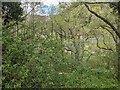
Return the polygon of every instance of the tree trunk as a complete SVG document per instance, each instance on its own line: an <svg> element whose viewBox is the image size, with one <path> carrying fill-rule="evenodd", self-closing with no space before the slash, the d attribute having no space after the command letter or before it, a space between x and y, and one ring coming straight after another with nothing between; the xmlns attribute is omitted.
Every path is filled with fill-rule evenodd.
<svg viewBox="0 0 120 90"><path fill-rule="evenodd" d="M120 85L120 38L119 36L118 41L116 45L118 57L118 78L117 76L118 80L118 81ZM118 15L119 13L118 18L118 30L120 33L120 12L118 7L118 13L119 11ZM119 5L119 4L118 3L118 5Z"/></svg>
<svg viewBox="0 0 120 90"><path fill-rule="evenodd" d="M118 56L118 73L117 78L120 85L120 38L118 42L116 45L117 52Z"/></svg>
<svg viewBox="0 0 120 90"><path fill-rule="evenodd" d="M118 57L118 78L117 76L119 84L120 84L120 37L118 37L118 40L116 46ZM120 2L118 2L118 9L117 7L118 11L118 28L117 28L120 35Z"/></svg>

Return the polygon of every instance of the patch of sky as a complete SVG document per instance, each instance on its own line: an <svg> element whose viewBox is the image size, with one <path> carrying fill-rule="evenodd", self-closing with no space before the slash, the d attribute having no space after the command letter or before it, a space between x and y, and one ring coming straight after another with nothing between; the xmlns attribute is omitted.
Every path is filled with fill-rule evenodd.
<svg viewBox="0 0 120 90"><path fill-rule="evenodd" d="M53 4L48 5L44 4L39 6L40 10L39 12L42 14L47 14L52 15L57 14L57 8L59 7Z"/></svg>

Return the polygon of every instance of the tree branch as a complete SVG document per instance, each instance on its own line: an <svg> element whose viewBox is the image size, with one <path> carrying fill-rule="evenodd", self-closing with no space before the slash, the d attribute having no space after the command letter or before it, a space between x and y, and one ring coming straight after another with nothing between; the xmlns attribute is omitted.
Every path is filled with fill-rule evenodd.
<svg viewBox="0 0 120 90"><path fill-rule="evenodd" d="M88 11L90 12L103 21L108 25L109 25L119 38L120 38L120 34L117 30L112 24L113 23L111 23L106 19L103 17L99 15L95 12L91 10L90 9L88 5L86 4L84 4Z"/></svg>
<svg viewBox="0 0 120 90"><path fill-rule="evenodd" d="M110 48L107 48L99 46L99 40L95 33L94 32L95 39L96 37L97 44L96 44L99 49L107 50L114 51Z"/></svg>
<svg viewBox="0 0 120 90"><path fill-rule="evenodd" d="M102 25L100 27L108 31L112 36L114 41L117 43L117 41L113 33L107 28Z"/></svg>

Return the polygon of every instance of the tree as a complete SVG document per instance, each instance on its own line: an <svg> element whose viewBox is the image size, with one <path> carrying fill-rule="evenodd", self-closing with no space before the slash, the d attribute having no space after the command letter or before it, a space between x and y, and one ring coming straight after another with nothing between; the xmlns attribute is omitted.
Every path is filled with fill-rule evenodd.
<svg viewBox="0 0 120 90"><path fill-rule="evenodd" d="M2 17L3 21L3 25L6 25L7 23L11 23L9 22L15 20L17 24L18 21L21 21L21 17L23 13L23 9L20 7L21 3L17 2L8 2L10 3L6 2L3 2L2 5L2 10L3 16Z"/></svg>
<svg viewBox="0 0 120 90"><path fill-rule="evenodd" d="M118 38L117 42L116 43L116 49L118 50L116 50L118 54L118 74L117 78L120 84L120 2L119 2L116 4L111 5L113 6L115 11L116 9L118 13L118 28L114 28L116 27L109 21L104 17L103 17L99 15L95 12L91 10L87 4L85 4L85 6L88 10L88 11L94 15L98 18L102 20L104 22L109 26L112 28L112 29L116 34Z"/></svg>

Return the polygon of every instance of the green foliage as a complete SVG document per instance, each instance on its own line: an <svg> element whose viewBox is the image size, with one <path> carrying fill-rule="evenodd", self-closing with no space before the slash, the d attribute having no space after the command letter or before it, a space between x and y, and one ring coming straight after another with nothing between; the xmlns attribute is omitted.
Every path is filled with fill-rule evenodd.
<svg viewBox="0 0 120 90"><path fill-rule="evenodd" d="M19 22L18 25L11 26L7 28L3 25L3 40L2 44L3 62L2 67L3 71L2 84L3 88L115 88L119 86L116 79L117 73L117 60L115 48L115 43L110 33L100 28L100 25L105 25L106 28L108 26L97 18L91 15L84 6L83 4L79 4L73 3L75 4L70 4L64 9L62 11L59 15L51 16L29 16L29 22ZM106 15L109 13L112 11L108 4L96 4L94 5L90 5L91 8L100 14L109 19L115 24L115 14ZM104 50L97 46L98 44L102 47L111 48L111 50ZM106 12L105 6L110 11L110 12ZM12 16L17 18L14 15ZM99 42L97 42L97 38Z"/></svg>
<svg viewBox="0 0 120 90"><path fill-rule="evenodd" d="M120 2L112 2L111 4L110 2L110 7L113 8L114 12L116 13L117 12L118 14L118 11L120 15Z"/></svg>
<svg viewBox="0 0 120 90"><path fill-rule="evenodd" d="M14 87L14 88L19 87L21 87L21 84L24 80L24 78L28 77L28 73L26 72L28 72L25 66L24 65L29 62L30 58L32 58L34 54L35 53L31 52L34 48L35 47L34 42L32 44L30 41L26 42L27 41L22 41L23 36L20 34L16 34L18 35L12 36L14 35L7 32L9 31L10 33L10 29L6 29L8 30L4 30L3 35L3 46L2 50L3 54L3 71L4 69L3 74L3 79L4 77L3 83L6 83L2 85L4 86L3 87L9 88Z"/></svg>
<svg viewBox="0 0 120 90"><path fill-rule="evenodd" d="M77 66L77 71L72 72L72 73L67 74L68 81L66 85L68 86L66 87L74 87L87 88L85 87L90 88L107 88L116 87L117 83L113 78L113 80L109 79L111 78L110 74L111 76L111 71L108 70L103 68L97 68L99 69L92 68L88 66L84 66L84 67L79 66L78 68Z"/></svg>
<svg viewBox="0 0 120 90"><path fill-rule="evenodd" d="M5 25L11 21L13 20L17 21L21 21L21 17L23 13L23 9L20 7L21 3L19 2L3 2L2 5L2 10L3 16L2 17L4 21L3 25L4 24Z"/></svg>

